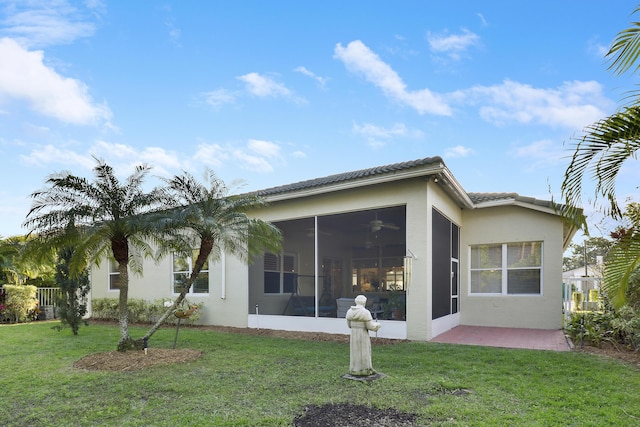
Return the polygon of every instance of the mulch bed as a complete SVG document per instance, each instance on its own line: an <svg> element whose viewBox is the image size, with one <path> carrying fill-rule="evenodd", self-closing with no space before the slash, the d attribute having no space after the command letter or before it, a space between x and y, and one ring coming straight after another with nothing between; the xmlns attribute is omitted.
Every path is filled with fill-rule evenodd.
<svg viewBox="0 0 640 427"><path fill-rule="evenodd" d="M135 371L157 366L189 362L197 359L202 356L203 352L199 350L189 349L175 349L149 348L146 353L141 350L133 350L125 352L114 351L103 353L92 354L84 357L73 364L75 368L87 370L118 371Z"/></svg>

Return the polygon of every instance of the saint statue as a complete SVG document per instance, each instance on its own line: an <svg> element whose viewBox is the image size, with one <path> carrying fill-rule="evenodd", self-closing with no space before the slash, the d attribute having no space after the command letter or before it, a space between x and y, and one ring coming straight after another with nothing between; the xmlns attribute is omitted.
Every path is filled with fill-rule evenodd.
<svg viewBox="0 0 640 427"><path fill-rule="evenodd" d="M351 330L350 345L350 365L349 374L353 376L368 376L376 374L372 367L371 356L371 344L369 331L378 331L382 325L378 322L373 320L371 313L365 307L367 299L364 295L358 295L355 299L355 306L351 306L346 315L347 324Z"/></svg>

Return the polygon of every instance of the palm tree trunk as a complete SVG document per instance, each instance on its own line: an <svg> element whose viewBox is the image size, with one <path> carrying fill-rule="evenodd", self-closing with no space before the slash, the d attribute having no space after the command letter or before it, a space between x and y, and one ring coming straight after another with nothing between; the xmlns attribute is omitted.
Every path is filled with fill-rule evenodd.
<svg viewBox="0 0 640 427"><path fill-rule="evenodd" d="M131 338L128 329L128 269L126 264L119 266L119 303L118 318L120 329L120 338L118 344L118 351L125 351L131 348Z"/></svg>

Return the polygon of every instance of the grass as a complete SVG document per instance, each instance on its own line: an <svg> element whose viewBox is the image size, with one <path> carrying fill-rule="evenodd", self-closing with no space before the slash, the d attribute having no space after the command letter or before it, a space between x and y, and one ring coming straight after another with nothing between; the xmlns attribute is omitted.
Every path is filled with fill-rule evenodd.
<svg viewBox="0 0 640 427"><path fill-rule="evenodd" d="M193 362L132 372L91 372L74 369L72 363L88 354L113 350L118 340L118 326L96 325L82 327L78 336L73 336L70 330L54 331L51 323L36 323L0 326L0 426L271 426L290 425L307 404L352 403L399 410L418 414L420 425L459 426L574 426L631 425L640 423L640 370L618 361L582 353L503 349L428 343L408 343L373 347L373 367L389 376L369 384L342 379L348 368L349 344L291 340L181 328L177 347L201 349L205 356ZM171 348L176 329L162 329L154 335L150 346ZM146 329L132 327L132 337L141 336Z"/></svg>

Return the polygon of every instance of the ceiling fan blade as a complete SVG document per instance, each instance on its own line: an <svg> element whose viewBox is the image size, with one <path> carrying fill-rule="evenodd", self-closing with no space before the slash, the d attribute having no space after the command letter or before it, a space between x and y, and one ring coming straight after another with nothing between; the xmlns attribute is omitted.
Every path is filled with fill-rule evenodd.
<svg viewBox="0 0 640 427"><path fill-rule="evenodd" d="M381 227L393 230L398 230L401 228L391 223L383 223Z"/></svg>

